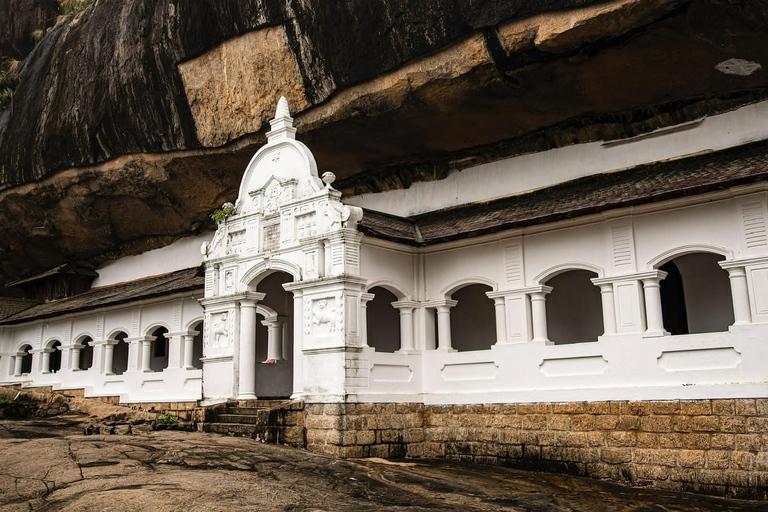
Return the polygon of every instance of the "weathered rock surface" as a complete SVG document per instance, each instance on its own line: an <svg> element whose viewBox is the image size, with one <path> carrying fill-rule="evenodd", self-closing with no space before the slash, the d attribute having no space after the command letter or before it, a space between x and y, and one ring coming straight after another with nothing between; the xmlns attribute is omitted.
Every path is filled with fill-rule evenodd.
<svg viewBox="0 0 768 512"><path fill-rule="evenodd" d="M80 436L79 417L70 416L52 420L13 422L0 420L0 448L3 454L3 468L0 474L0 503L4 510L292 510L296 511L385 510L487 511L492 510L567 511L577 510L614 511L669 511L673 510L750 511L765 509L766 503L732 500L619 486L576 477L431 461L388 462L378 459L341 460L281 446L263 444L253 440L198 433L163 432L126 436Z"/></svg>
<svg viewBox="0 0 768 512"><path fill-rule="evenodd" d="M12 104L0 116L0 283L72 260L93 263L158 246L203 228L209 211L235 196L242 171L263 137L277 97L285 94L292 102L302 140L313 150L321 169L335 171L345 192L361 192L407 186L414 180L439 178L459 160L464 166L514 154L594 140L631 136L767 98L768 72L762 68L749 75L727 75L714 67L736 56L768 66L768 5L762 0L612 0L601 2L581 0L516 1L384 0L332 6L323 0L200 0L97 2L90 9L52 29L28 57Z"/></svg>
<svg viewBox="0 0 768 512"><path fill-rule="evenodd" d="M35 31L43 30L53 25L59 8L57 0L4 0L0 5L0 34L0 56L16 60L20 60L24 58L31 52L35 45ZM2 63L0 63L0 69L3 69Z"/></svg>

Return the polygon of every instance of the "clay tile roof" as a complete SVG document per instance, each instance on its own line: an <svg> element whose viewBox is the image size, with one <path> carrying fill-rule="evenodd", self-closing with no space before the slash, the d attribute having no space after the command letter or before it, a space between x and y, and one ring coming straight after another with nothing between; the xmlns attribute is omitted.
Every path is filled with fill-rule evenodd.
<svg viewBox="0 0 768 512"><path fill-rule="evenodd" d="M0 297L0 320L6 318L29 308L39 303L32 300Z"/></svg>
<svg viewBox="0 0 768 512"><path fill-rule="evenodd" d="M421 240L414 221L408 219L370 210L365 210L363 218L359 225L359 229L364 233L369 234L377 238L381 238L396 242L411 243Z"/></svg>
<svg viewBox="0 0 768 512"><path fill-rule="evenodd" d="M96 308L185 291L198 290L204 288L204 279L202 267L197 267L133 281L95 288L73 297L38 304L16 313L2 320L0 324L11 324Z"/></svg>
<svg viewBox="0 0 768 512"><path fill-rule="evenodd" d="M648 203L707 192L768 179L768 142L763 142L667 162L639 166L626 170L595 175L559 184L554 186L493 201L459 206L406 218L399 218L367 210L361 225L367 235L415 245L427 245L505 230L566 219L626 206Z"/></svg>

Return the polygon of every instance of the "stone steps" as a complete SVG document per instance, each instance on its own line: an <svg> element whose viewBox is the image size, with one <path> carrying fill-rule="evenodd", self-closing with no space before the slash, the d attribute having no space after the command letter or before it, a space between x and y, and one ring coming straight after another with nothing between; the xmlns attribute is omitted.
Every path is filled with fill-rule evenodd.
<svg viewBox="0 0 768 512"><path fill-rule="evenodd" d="M225 414L244 415L258 415L264 412L268 412L272 408L264 407L228 407Z"/></svg>
<svg viewBox="0 0 768 512"><path fill-rule="evenodd" d="M217 415L216 419L216 423L233 424L243 424L262 425L266 426L268 424L269 416L269 410L263 410L256 414L252 414L232 413L234 414L226 413Z"/></svg>
<svg viewBox="0 0 768 512"><path fill-rule="evenodd" d="M266 429L266 426L259 426L251 424L233 423L223 423L217 422L215 423L209 423L204 426L204 430L208 432L232 435L237 436L253 436L262 432Z"/></svg>
<svg viewBox="0 0 768 512"><path fill-rule="evenodd" d="M303 446L304 440L303 425L298 422L303 405L283 399L273 400L260 399L258 400L245 400L229 402L224 408L211 413L210 421L203 424L202 429L207 432L239 436L244 436L261 439L267 442L278 442L291 444L297 446Z"/></svg>

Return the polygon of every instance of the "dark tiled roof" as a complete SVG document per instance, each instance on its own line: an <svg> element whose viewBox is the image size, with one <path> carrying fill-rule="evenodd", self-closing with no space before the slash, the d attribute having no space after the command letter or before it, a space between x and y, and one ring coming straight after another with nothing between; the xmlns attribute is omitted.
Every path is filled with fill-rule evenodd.
<svg viewBox="0 0 768 512"><path fill-rule="evenodd" d="M85 310L168 294L204 288L204 280L202 268L192 268L129 282L95 288L73 297L42 303L3 319L0 324L10 324Z"/></svg>
<svg viewBox="0 0 768 512"><path fill-rule="evenodd" d="M9 283L5 286L12 287L41 280L51 276L64 274L67 275L75 275L91 277L98 277L97 273L91 270L80 267L67 263L37 275Z"/></svg>
<svg viewBox="0 0 768 512"><path fill-rule="evenodd" d="M493 201L460 206L406 218L400 218L367 210L360 226L364 232L372 236L415 245L427 245L505 230L566 219L626 206L648 203L707 192L768 179L768 142L763 142L668 162L640 166L627 170L590 176L543 189ZM396 228L402 226L414 226L411 231Z"/></svg>
<svg viewBox="0 0 768 512"><path fill-rule="evenodd" d="M19 299L0 297L0 320L20 312L38 304L36 301L24 299Z"/></svg>
<svg viewBox="0 0 768 512"><path fill-rule="evenodd" d="M359 224L359 228L363 233L370 234L375 237L387 239L393 241L407 243L413 243L421 240L416 224L413 220L386 214L369 210L365 210L363 218Z"/></svg>

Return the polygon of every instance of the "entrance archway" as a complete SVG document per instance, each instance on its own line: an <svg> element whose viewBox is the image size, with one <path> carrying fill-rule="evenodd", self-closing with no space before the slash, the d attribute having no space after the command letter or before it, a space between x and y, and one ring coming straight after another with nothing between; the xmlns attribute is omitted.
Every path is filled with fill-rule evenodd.
<svg viewBox="0 0 768 512"><path fill-rule="evenodd" d="M252 335L256 337L256 395L260 398L288 398L293 391L293 294L283 289L283 284L294 282L293 276L283 271L276 271L261 279L256 286L256 291L266 295L259 303L256 332Z"/></svg>

